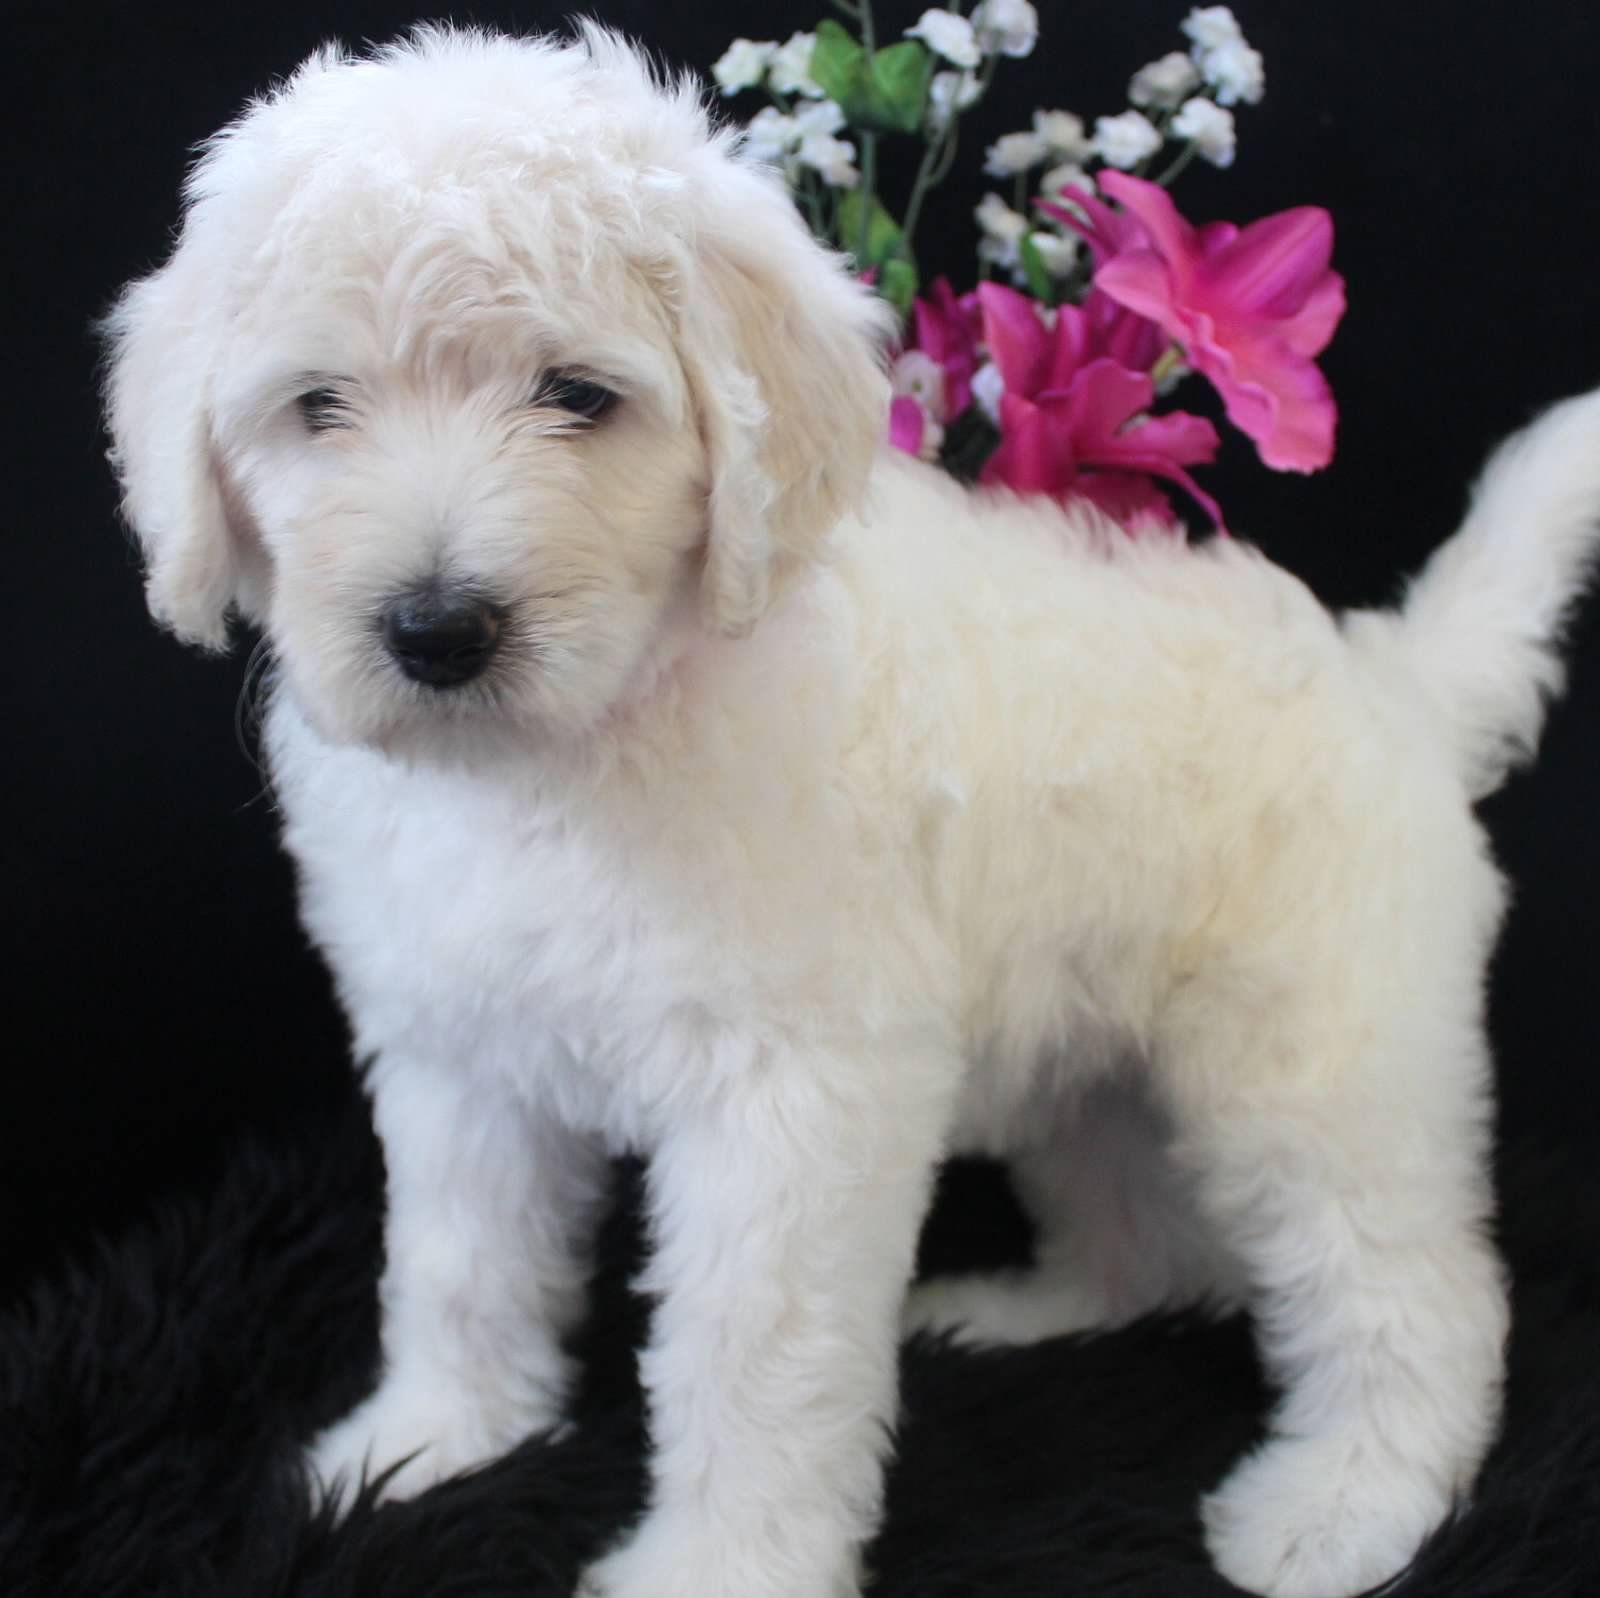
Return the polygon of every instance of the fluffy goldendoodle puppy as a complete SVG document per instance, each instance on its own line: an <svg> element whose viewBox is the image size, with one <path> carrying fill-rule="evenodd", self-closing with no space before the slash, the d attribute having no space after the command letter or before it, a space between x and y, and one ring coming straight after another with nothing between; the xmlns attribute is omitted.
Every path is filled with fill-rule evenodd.
<svg viewBox="0 0 1600 1598"><path fill-rule="evenodd" d="M1088 511L972 493L884 448L883 312L801 227L776 181L711 129L691 85L666 86L618 39L594 29L573 44L428 30L358 61L326 51L214 139L192 175L180 244L112 313L109 423L155 614L183 638L220 648L233 610L263 629L279 666L267 742L310 929L338 973L390 1170L382 1384L312 1455L330 1491L406 1458L389 1490L412 1493L558 1419L611 1152L649 1156L653 1498L643 1522L583 1579L591 1598L846 1598L878 1510L903 1325L1000 1342L1114 1325L1161 1306L1248 1307L1281 1397L1267 1440L1204 1501L1208 1544L1227 1577L1273 1598L1341 1598L1393 1576L1469 1487L1497 1424L1507 1300L1491 1243L1483 975L1504 894L1471 805L1530 751L1560 673L1553 643L1593 547L1600 488L1600 398L1557 408L1490 466L1468 521L1394 610L1330 617L1300 584L1239 542L1128 538ZM906 1290L933 1170L952 1148L1006 1154L1044 1238L1036 1274Z"/></svg>

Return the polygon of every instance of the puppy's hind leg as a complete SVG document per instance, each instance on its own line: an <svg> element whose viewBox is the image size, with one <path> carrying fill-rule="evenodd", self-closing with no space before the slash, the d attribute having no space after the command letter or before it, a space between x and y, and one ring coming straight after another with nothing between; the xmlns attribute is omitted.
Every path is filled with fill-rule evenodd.
<svg viewBox="0 0 1600 1598"><path fill-rule="evenodd" d="M1353 1001L1357 983L1309 1002L1282 991L1264 1004L1258 984L1194 984L1171 1018L1164 1046L1181 1156L1193 1162L1201 1203L1249 1269L1260 1354L1282 1392L1267 1438L1202 1505L1208 1545L1220 1573L1244 1590L1277 1598L1347 1598L1394 1578L1470 1487L1498 1424L1507 1306L1501 1268L1486 1235L1491 1201L1487 1169L1487 1054L1478 1025L1475 973L1428 984L1413 970L1381 1009Z"/></svg>
<svg viewBox="0 0 1600 1598"><path fill-rule="evenodd" d="M1138 1082L1125 1077L1099 1083L1058 1111L1054 1133L1014 1156L1009 1166L1018 1197L1037 1228L1036 1264L1028 1269L933 1279L917 1285L908 1297L902 1326L907 1334L926 1332L972 1347L1028 1344L1059 1336L1114 1329L1156 1311L1196 1308L1221 1315L1243 1305L1242 1270L1197 1208L1192 1177L1170 1157L1170 1126Z"/></svg>
<svg viewBox="0 0 1600 1598"><path fill-rule="evenodd" d="M486 1461L559 1419L571 1372L561 1338L575 1327L585 1308L590 1247L609 1181L609 1167L599 1147L530 1107L499 1083L426 1063L383 1058L370 1083L387 1169L386 1265L381 1286L383 1374L374 1394L314 1442L309 1463L328 1496L347 1500L357 1481L398 1467L383 1489L386 1496L409 1497L451 1474Z"/></svg>

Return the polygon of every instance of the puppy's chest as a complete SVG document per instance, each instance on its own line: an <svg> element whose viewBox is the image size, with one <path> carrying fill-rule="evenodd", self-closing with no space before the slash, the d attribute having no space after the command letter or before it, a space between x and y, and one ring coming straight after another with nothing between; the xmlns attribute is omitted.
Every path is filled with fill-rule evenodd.
<svg viewBox="0 0 1600 1598"><path fill-rule="evenodd" d="M772 915L772 898L749 893L751 872L804 877L792 862L766 860L750 841L684 814L666 825L620 828L578 807L439 773L404 771L362 752L325 751L285 772L286 841L301 867L303 918L333 966L361 1049L416 1051L524 1076L535 1059L569 1061L580 1073L596 1068L613 1081L659 1046L664 1025L762 1008L774 981L811 981L828 945L799 936L813 917ZM786 903L799 891L793 881L770 881L772 897ZM813 866L804 891L819 892Z"/></svg>
<svg viewBox="0 0 1600 1598"><path fill-rule="evenodd" d="M379 1000L399 1008L414 999L418 1014L472 1011L479 1017L555 1017L582 990L592 1003L612 997L607 975L663 963L665 916L627 882L626 864L578 827L500 804L467 789L443 794L419 782L401 786L365 816L341 815L312 804L290 826L290 843L304 870L304 914L358 1003Z"/></svg>

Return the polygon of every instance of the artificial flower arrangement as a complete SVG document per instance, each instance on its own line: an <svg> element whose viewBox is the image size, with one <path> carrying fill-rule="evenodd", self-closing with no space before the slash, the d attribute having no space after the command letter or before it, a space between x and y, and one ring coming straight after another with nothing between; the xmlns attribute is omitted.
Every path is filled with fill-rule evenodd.
<svg viewBox="0 0 1600 1598"><path fill-rule="evenodd" d="M1215 386L1227 415L1273 470L1315 471L1333 457L1335 401L1316 362L1344 313L1344 281L1329 268L1334 229L1325 209L1302 206L1248 224L1189 224L1167 190L1195 158L1226 168L1235 155L1235 108L1261 100L1264 66L1227 5L1193 8L1181 25L1188 43L1133 74L1127 110L1086 123L1069 110L1036 110L1030 129L1004 135L987 149L985 174L1010 181L1011 194L987 193L974 214L980 230L977 286L959 295L944 278L922 289L913 246L925 199L953 168L962 116L987 95L1003 60L1033 53L1039 19L1030 0L982 0L968 16L959 0L924 12L898 39L881 38L870 0L830 0L850 25L830 18L782 43L737 39L712 70L725 95L762 90L771 102L747 122L747 147L780 167L814 233L845 254L902 316L890 425L892 443L964 477L1061 498L1086 497L1125 525L1181 525L1163 485L1180 487L1220 528L1221 511L1188 470L1214 460L1220 439L1208 419L1159 405L1192 373ZM918 138L923 146L905 203L892 210L879 189L879 141Z"/></svg>

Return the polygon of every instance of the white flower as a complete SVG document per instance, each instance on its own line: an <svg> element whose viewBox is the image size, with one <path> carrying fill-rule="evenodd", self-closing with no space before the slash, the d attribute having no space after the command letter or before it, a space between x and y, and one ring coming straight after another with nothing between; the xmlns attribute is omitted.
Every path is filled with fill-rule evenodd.
<svg viewBox="0 0 1600 1598"><path fill-rule="evenodd" d="M933 53L961 68L973 68L979 64L981 57L972 24L968 19L942 9L929 9L924 12L916 25L905 30L907 36L921 39Z"/></svg>
<svg viewBox="0 0 1600 1598"><path fill-rule="evenodd" d="M809 69L816 42L816 33L795 32L781 47L776 48L771 58L768 74L769 87L781 94L797 94L810 98L821 98L825 91L810 77Z"/></svg>
<svg viewBox="0 0 1600 1598"><path fill-rule="evenodd" d="M972 396L981 411L998 426L1000 403L1005 391L1003 378L994 362L987 362L975 372L971 381Z"/></svg>
<svg viewBox="0 0 1600 1598"><path fill-rule="evenodd" d="M1253 104L1261 101L1264 91L1264 63L1260 53L1240 39L1196 53L1197 65L1206 82L1214 91L1216 101L1223 105L1232 105L1242 102Z"/></svg>
<svg viewBox="0 0 1600 1598"><path fill-rule="evenodd" d="M982 97L982 88L975 74L971 72L940 71L933 76L929 87L928 121L932 131L939 132L945 128L953 114L967 109Z"/></svg>
<svg viewBox="0 0 1600 1598"><path fill-rule="evenodd" d="M972 22L976 31L979 48L987 55L1002 54L1016 59L1031 54L1038 37L1039 27L1037 12L1029 0L983 0L973 14Z"/></svg>
<svg viewBox="0 0 1600 1598"><path fill-rule="evenodd" d="M1186 100L1171 125L1171 135L1194 143L1197 152L1203 159L1220 168L1229 167L1234 160L1236 143L1235 119L1232 113L1202 96Z"/></svg>
<svg viewBox="0 0 1600 1598"><path fill-rule="evenodd" d="M1074 114L1063 110L1035 110L1033 117L1034 131L1045 141L1051 154L1060 160L1077 162L1088 158L1094 149L1092 143L1087 137L1082 119Z"/></svg>
<svg viewBox="0 0 1600 1598"><path fill-rule="evenodd" d="M1230 8L1225 5L1193 8L1180 27L1191 40L1197 52L1211 49L1232 43L1244 43L1243 34Z"/></svg>
<svg viewBox="0 0 1600 1598"><path fill-rule="evenodd" d="M1174 51L1140 69L1129 82L1128 98L1134 106L1167 109L1177 106L1200 85L1201 76L1193 61L1182 52Z"/></svg>
<svg viewBox="0 0 1600 1598"><path fill-rule="evenodd" d="M777 48L773 41L759 42L738 37L712 66L713 77L725 95L732 95L761 83L765 76L768 64Z"/></svg>
<svg viewBox="0 0 1600 1598"><path fill-rule="evenodd" d="M1075 235L1065 235L1049 232L1038 231L1029 235L1029 241L1051 276L1059 278L1069 275L1078 260L1079 242Z"/></svg>
<svg viewBox="0 0 1600 1598"><path fill-rule="evenodd" d="M1027 230L1027 220L1008 206L998 194L989 191L975 209L974 216L983 232L991 239L1015 247Z"/></svg>
<svg viewBox="0 0 1600 1598"><path fill-rule="evenodd" d="M846 118L843 109L835 101L825 99L800 106L791 115L790 119L798 131L798 137L822 136L836 134L845 124Z"/></svg>
<svg viewBox="0 0 1600 1598"><path fill-rule="evenodd" d="M1046 142L1039 134L1032 132L1018 132L1003 136L988 148L984 172L992 176L1005 176L1023 173L1042 163L1050 152Z"/></svg>
<svg viewBox="0 0 1600 1598"><path fill-rule="evenodd" d="M931 420L941 421L946 413L945 373L941 365L923 350L908 350L897 358L890 371L892 393L896 395L908 395L916 399Z"/></svg>
<svg viewBox="0 0 1600 1598"><path fill-rule="evenodd" d="M1027 220L1009 207L996 193L986 193L973 214L985 236L978 245L978 259L1009 269L1017 267L1020 262L1020 241L1029 228Z"/></svg>
<svg viewBox="0 0 1600 1598"><path fill-rule="evenodd" d="M1181 26L1192 42L1191 55L1206 84L1212 88L1215 100L1223 106L1258 102L1264 94L1264 64L1260 53L1249 45L1230 9L1226 5L1193 9Z"/></svg>
<svg viewBox="0 0 1600 1598"><path fill-rule="evenodd" d="M817 170L829 186L840 188L854 188L859 180L860 174L854 166L855 146L848 141L842 141L823 134L812 134L802 138L797 153L800 162Z"/></svg>
<svg viewBox="0 0 1600 1598"><path fill-rule="evenodd" d="M1020 248L1018 244L987 237L980 240L977 251L978 260L1003 269L1015 276L1020 272Z"/></svg>
<svg viewBox="0 0 1600 1598"><path fill-rule="evenodd" d="M853 189L860 177L853 164L855 147L831 136L846 124L844 113L835 102L825 100L804 105L791 115L770 107L757 114L745 130L745 148L757 159L776 164L793 154L799 162L818 171L828 185Z"/></svg>
<svg viewBox="0 0 1600 1598"><path fill-rule="evenodd" d="M1062 191L1071 186L1092 194L1096 191L1093 178L1080 166L1075 163L1064 163L1048 170L1041 179L1039 189L1042 197L1068 204L1072 202L1062 200Z"/></svg>
<svg viewBox="0 0 1600 1598"><path fill-rule="evenodd" d="M1155 153L1162 145L1162 135L1142 112L1131 110L1114 117L1097 118L1094 142L1096 151L1107 164L1122 169L1133 168Z"/></svg>
<svg viewBox="0 0 1600 1598"><path fill-rule="evenodd" d="M802 134L796 119L772 107L767 107L758 113L745 128L744 147L754 159L775 164L799 143Z"/></svg>

